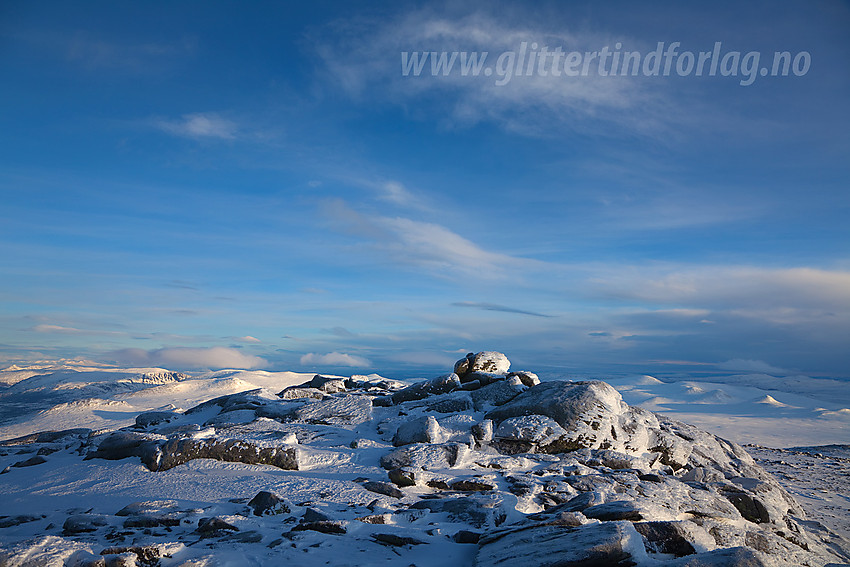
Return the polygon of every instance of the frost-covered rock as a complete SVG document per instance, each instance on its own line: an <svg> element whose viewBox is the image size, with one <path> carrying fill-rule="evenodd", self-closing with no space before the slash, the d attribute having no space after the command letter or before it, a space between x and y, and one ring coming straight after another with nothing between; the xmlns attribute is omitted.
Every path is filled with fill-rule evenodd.
<svg viewBox="0 0 850 567"><path fill-rule="evenodd" d="M135 427L142 429L147 428L153 425L156 425L173 421L179 418L181 414L174 411L150 411L138 415L135 420Z"/></svg>
<svg viewBox="0 0 850 567"><path fill-rule="evenodd" d="M327 393L334 393L346 391L345 379L340 377L328 376L317 374L309 381L299 386L299 387L317 389L322 392Z"/></svg>
<svg viewBox="0 0 850 567"><path fill-rule="evenodd" d="M422 399L432 395L448 393L461 387L460 379L457 375L453 373L417 383L400 390L392 394L391 399L394 404L399 404L404 402Z"/></svg>
<svg viewBox="0 0 850 567"><path fill-rule="evenodd" d="M290 512L290 506L285 500L273 492L267 491L260 491L248 502L247 506L252 510L254 515L259 516L268 515L272 515Z"/></svg>
<svg viewBox="0 0 850 567"><path fill-rule="evenodd" d="M305 398L319 399L320 400L324 398L325 394L320 389L308 387L293 386L278 393L278 396L286 400L293 400Z"/></svg>
<svg viewBox="0 0 850 567"><path fill-rule="evenodd" d="M566 430L550 417L539 415L526 415L507 419L501 422L494 435L497 440L535 444L546 444L566 434Z"/></svg>
<svg viewBox="0 0 850 567"><path fill-rule="evenodd" d="M368 397L356 395L346 395L310 402L303 405L294 412L294 420L307 423L329 425L346 428L352 428L357 425L370 421L372 414L372 402Z"/></svg>
<svg viewBox="0 0 850 567"><path fill-rule="evenodd" d="M519 378L524 385L531 387L540 384L540 379L535 373L527 371L516 371L508 373L507 377L510 378L515 377Z"/></svg>
<svg viewBox="0 0 850 567"><path fill-rule="evenodd" d="M490 384L475 390L470 393L475 409L481 411L494 406L499 406L507 403L529 388L521 383L521 381L517 376L512 378L490 383Z"/></svg>
<svg viewBox="0 0 850 567"><path fill-rule="evenodd" d="M439 443L442 439L442 429L436 419L433 416L429 415L420 418L405 422L399 427L393 438L393 445L398 447L415 443Z"/></svg>
<svg viewBox="0 0 850 567"><path fill-rule="evenodd" d="M506 374L510 367L510 362L504 354L492 351L484 351L476 354L470 353L464 358L456 362L454 368L454 372L465 382L470 380L463 379L470 373L479 372L497 374Z"/></svg>
<svg viewBox="0 0 850 567"><path fill-rule="evenodd" d="M426 470L452 468L463 460L464 456L470 454L467 446L455 443L441 444L418 444L408 445L384 455L380 460L381 466L386 469L395 469L405 467L421 468Z"/></svg>
<svg viewBox="0 0 850 567"><path fill-rule="evenodd" d="M558 525L535 525L493 533L481 538L475 567L514 565L526 567L573 567L596 565L612 567L634 565L633 552L643 546L640 536L629 522L607 522L573 527Z"/></svg>

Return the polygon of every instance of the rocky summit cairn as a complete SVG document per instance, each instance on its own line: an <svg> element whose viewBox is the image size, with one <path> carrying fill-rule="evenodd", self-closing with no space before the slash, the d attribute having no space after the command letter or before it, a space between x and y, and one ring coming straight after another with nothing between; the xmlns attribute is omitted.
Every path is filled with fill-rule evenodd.
<svg viewBox="0 0 850 567"><path fill-rule="evenodd" d="M434 544L434 552L417 555L416 565L432 556L435 566L451 546L459 546L458 556L480 567L515 565L526 567L611 565L706 566L820 566L850 561L845 545L819 523L806 520L799 504L739 446L697 428L624 403L619 393L604 381L541 380L532 372L511 370L510 360L501 352L470 353L455 364L452 373L408 384L377 377L320 376L278 392L255 390L215 398L187 410L145 413L123 430L104 433L75 430L34 435L6 442L24 462L28 451L47 457L25 469L34 474L54 457L51 451L66 451L64 464L84 453L93 463L132 458L144 475L191 475L190 460L203 459L242 463L270 470L277 487L203 507L201 518L195 504L184 508L164 493L151 502L130 503L115 515L76 514L64 521L63 534L74 546L118 525L139 547L151 539L143 530L168 528L171 539L192 546L201 538L207 547L254 545L297 565L307 548L338 546L340 562L355 561L346 555L354 549L385 549L395 564L412 564L404 555ZM11 527L39 520L21 516L7 520ZM23 473L11 466L9 476Z"/></svg>

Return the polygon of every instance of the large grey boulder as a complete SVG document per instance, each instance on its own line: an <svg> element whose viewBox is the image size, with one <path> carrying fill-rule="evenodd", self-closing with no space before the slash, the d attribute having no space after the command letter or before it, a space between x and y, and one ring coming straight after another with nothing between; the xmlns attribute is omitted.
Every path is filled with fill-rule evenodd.
<svg viewBox="0 0 850 567"><path fill-rule="evenodd" d="M649 429L658 423L652 414L638 408L631 408L623 402L619 393L609 385L600 381L574 382L555 381L541 383L522 392L511 400L487 413L485 417L499 424L508 419L533 415L549 417L564 429L566 433L544 445L538 447L539 452L560 453L582 448L601 449L610 449L642 455L648 451Z"/></svg>

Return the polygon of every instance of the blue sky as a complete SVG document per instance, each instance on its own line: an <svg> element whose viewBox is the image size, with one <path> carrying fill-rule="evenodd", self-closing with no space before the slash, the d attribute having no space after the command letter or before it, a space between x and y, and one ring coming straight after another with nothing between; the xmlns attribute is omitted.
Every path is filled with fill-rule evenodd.
<svg viewBox="0 0 850 567"><path fill-rule="evenodd" d="M850 376L850 119L850 7L841 1L694 5L679 3L397 3L115 3L5 2L0 9L0 361L82 357L125 364L194 368L222 367L400 373L441 370L468 351L502 350L519 366L539 371L652 373L761 371ZM487 51L491 59L524 43L585 53L612 45L649 54L660 41L697 53L722 42L723 51L760 52L763 65L777 51L809 54L811 65L803 75L759 76L747 87L739 76L518 76L500 87L484 76L402 76L401 51Z"/></svg>

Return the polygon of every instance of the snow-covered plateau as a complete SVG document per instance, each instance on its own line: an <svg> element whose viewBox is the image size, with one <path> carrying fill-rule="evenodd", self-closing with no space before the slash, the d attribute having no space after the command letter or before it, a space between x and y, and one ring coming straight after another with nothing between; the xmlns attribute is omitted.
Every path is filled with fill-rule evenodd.
<svg viewBox="0 0 850 567"><path fill-rule="evenodd" d="M747 375L699 380L659 380L648 375L599 380L541 380L531 371L513 371L502 353L482 352L460 359L449 374L416 381L397 381L373 374L351 376L236 370L184 374L159 368L124 369L87 362L49 362L8 367L0 372L0 566L185 566L228 565L579 566L824 566L850 563L850 450L846 444L850 413L846 383L824 379Z"/></svg>

